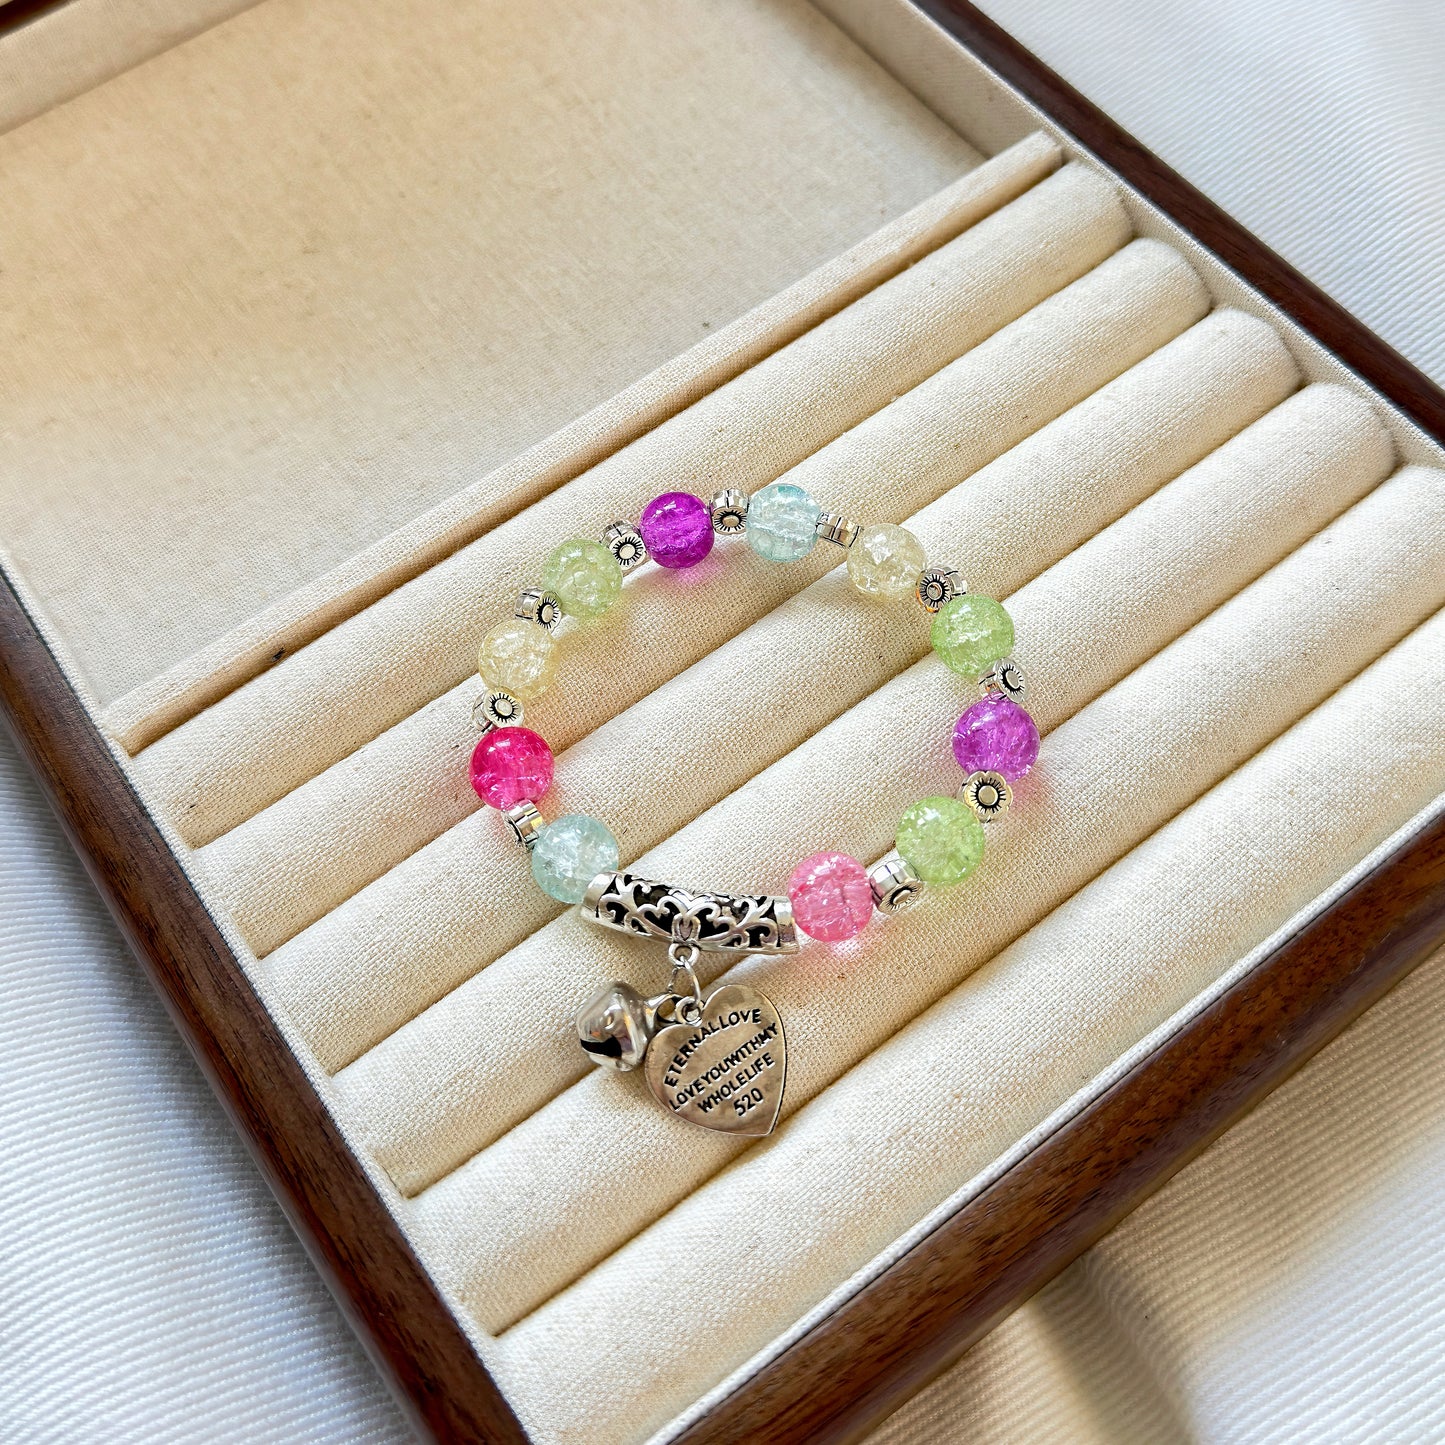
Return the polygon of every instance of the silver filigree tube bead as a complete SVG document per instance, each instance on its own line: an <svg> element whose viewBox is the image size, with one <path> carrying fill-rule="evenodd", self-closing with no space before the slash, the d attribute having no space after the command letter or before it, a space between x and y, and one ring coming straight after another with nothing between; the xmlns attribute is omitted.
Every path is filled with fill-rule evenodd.
<svg viewBox="0 0 1445 1445"><path fill-rule="evenodd" d="M730 536L740 535L744 532L750 499L747 493L735 488L727 488L717 492L710 498L709 509L713 530L716 534Z"/></svg>
<svg viewBox="0 0 1445 1445"><path fill-rule="evenodd" d="M798 946L791 902L787 896L738 896L696 892L623 872L598 874L578 908L583 916L612 929L669 942L689 943L704 951L732 951L776 954L797 952Z"/></svg>
<svg viewBox="0 0 1445 1445"><path fill-rule="evenodd" d="M895 851L886 856L870 869L868 875L875 906L882 913L893 914L915 902L923 893L924 883L915 870Z"/></svg>
<svg viewBox="0 0 1445 1445"><path fill-rule="evenodd" d="M833 543L846 550L852 547L861 532L861 527L839 514L824 512L819 517L815 526L817 538Z"/></svg>

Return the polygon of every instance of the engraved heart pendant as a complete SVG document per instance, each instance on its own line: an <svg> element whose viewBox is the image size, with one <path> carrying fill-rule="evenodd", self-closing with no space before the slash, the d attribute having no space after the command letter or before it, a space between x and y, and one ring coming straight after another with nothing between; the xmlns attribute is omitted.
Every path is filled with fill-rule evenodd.
<svg viewBox="0 0 1445 1445"><path fill-rule="evenodd" d="M737 1135L762 1136L772 1132L780 1112L786 1078L786 1045L782 1020L768 997L745 985L724 985L704 1000L694 1022L677 1022L657 1031L646 1050L645 1074L653 1094L678 1118L701 1127Z"/></svg>
<svg viewBox="0 0 1445 1445"><path fill-rule="evenodd" d="M739 896L696 892L625 873L603 873L594 878L579 908L584 916L608 929L667 942L671 971L666 992L646 1000L625 982L609 982L585 1005L575 1020L579 1043L593 1064L623 1072L642 1066L652 1093L675 1117L704 1128L744 1136L764 1136L774 1129L781 1109L786 1073L786 1045L781 1017L767 996L742 984L723 985L704 1000L694 968L703 952L787 954L798 950L790 900L785 896Z"/></svg>

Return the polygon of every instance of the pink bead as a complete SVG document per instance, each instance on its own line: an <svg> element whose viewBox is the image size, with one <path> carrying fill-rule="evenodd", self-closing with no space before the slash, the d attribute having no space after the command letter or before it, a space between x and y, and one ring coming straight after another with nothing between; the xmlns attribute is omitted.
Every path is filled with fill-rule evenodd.
<svg viewBox="0 0 1445 1445"><path fill-rule="evenodd" d="M866 870L856 859L837 853L821 852L808 857L796 867L789 880L788 889L797 926L814 939L831 942L853 938L866 927L871 918L874 906L872 891Z"/></svg>
<svg viewBox="0 0 1445 1445"><path fill-rule="evenodd" d="M966 709L956 724L953 735L953 752L965 774L981 771L997 772L1011 783L1028 773L1036 760L1040 744L1037 727L1025 708L1007 697L990 695Z"/></svg>
<svg viewBox="0 0 1445 1445"><path fill-rule="evenodd" d="M536 801L545 794L553 779L554 757L549 745L538 733L524 727L504 727L489 731L479 741L471 757L470 776L472 785L482 801L501 811L523 801Z"/></svg>
<svg viewBox="0 0 1445 1445"><path fill-rule="evenodd" d="M710 553L714 538L711 516L707 505L696 496L683 492L670 492L659 496L647 504L641 515L638 528L651 556L663 567L675 569L690 567L700 562Z"/></svg>

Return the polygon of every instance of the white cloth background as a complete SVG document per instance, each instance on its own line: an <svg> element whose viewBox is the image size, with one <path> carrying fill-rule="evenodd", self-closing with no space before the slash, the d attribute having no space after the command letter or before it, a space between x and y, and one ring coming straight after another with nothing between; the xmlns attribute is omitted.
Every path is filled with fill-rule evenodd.
<svg viewBox="0 0 1445 1445"><path fill-rule="evenodd" d="M405 1441L411 1436L335 1311L90 889L7 743L0 752L0 1161L14 1185L0 1200L0 1441ZM1445 963L1425 969L880 1432L878 1445L931 1445L944 1441L1445 1440L1445 1272L1433 1243L1445 1234ZM1445 13L1421 0L1287 0L1279 5L991 0L990 11L1124 123L1423 366L1445 376L1445 214L1434 194L1445 160L1437 78L1445 61Z"/></svg>

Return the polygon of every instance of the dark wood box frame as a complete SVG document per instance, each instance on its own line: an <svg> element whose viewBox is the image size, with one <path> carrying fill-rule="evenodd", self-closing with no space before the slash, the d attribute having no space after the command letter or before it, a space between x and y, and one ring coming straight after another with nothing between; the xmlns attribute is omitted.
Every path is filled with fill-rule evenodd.
<svg viewBox="0 0 1445 1445"><path fill-rule="evenodd" d="M687 1445L856 1440L1063 1268L1445 940L1445 819L1438 819L1401 847L1086 1108L681 1434ZM353 1155L245 975L7 578L0 588L0 707L104 898L350 1321L424 1433L444 1441L527 1442L525 1433ZM1194 189L965 0L913 0L926 14L1438 441L1445 443L1445 392ZM46 7L18 3L4 29Z"/></svg>

